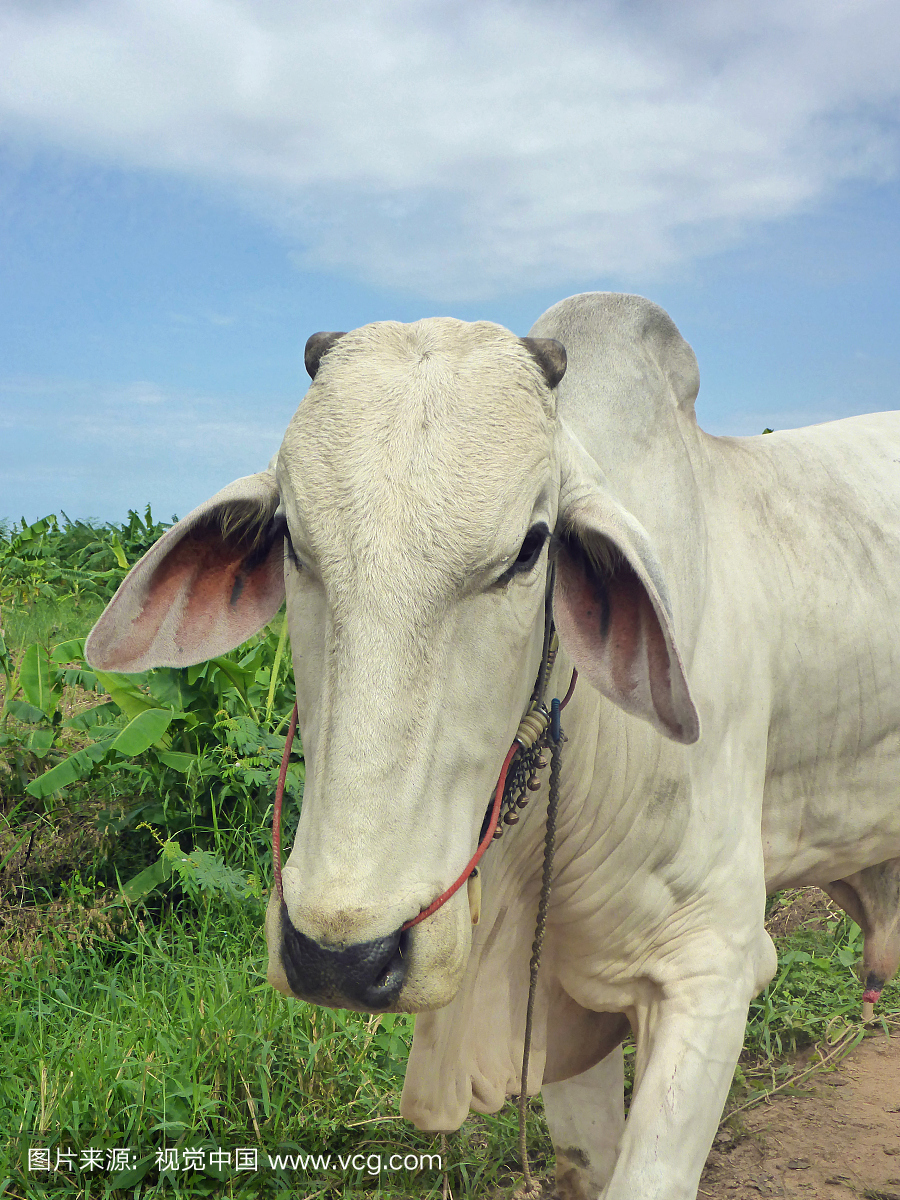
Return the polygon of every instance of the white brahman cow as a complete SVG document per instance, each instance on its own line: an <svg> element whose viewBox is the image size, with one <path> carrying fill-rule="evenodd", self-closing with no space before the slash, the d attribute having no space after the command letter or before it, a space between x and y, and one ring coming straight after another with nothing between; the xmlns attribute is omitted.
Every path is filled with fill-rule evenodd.
<svg viewBox="0 0 900 1200"><path fill-rule="evenodd" d="M532 690L541 654L548 564L556 562L553 611L562 646L547 693L559 697L576 665L581 677L565 715L557 860L537 1003L531 1079L543 1092L565 1198L684 1200L694 1196L741 1047L749 1000L771 979L777 959L763 922L766 889L817 883L888 931L876 958L882 973L897 968L896 912L884 909L900 855L900 636L900 417L885 413L757 438L714 438L699 430L693 408L699 380L694 355L664 311L635 296L585 294L555 305L524 340L495 325L436 318L311 338L306 359L314 381L289 426L274 467L232 484L172 528L131 573L88 640L91 663L115 672L194 663L233 648L275 615L286 591L306 774L302 817L284 874L284 904L273 898L267 920L272 984L315 1001L364 1010L419 1011L402 1112L424 1130L455 1130L471 1108L491 1113L519 1089L529 958L540 879L543 814L538 802L484 857L482 921L473 931L465 888L415 929L400 929L449 886L472 855L501 764ZM623 1121L621 1040L630 1027L636 1036L636 1083L628 1122Z"/></svg>

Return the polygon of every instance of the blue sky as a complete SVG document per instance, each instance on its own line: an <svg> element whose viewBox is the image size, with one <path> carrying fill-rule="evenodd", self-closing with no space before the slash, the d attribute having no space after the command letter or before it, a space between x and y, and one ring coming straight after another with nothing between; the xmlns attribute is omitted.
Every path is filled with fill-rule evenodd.
<svg viewBox="0 0 900 1200"><path fill-rule="evenodd" d="M0 19L0 518L30 520L49 512L113 520L150 501L157 516L182 515L233 478L265 466L306 386L303 343L316 330L440 314L496 320L521 334L555 300L584 289L636 291L664 305L699 355L701 424L713 433L752 433L900 406L900 12L893 0L708 0L605 2L601 0L342 0L328 5L274 0L7 0Z"/></svg>

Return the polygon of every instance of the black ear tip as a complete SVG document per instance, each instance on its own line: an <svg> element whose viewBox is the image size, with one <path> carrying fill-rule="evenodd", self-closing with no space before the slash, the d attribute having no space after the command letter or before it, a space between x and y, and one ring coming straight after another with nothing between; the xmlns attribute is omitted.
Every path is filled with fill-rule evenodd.
<svg viewBox="0 0 900 1200"><path fill-rule="evenodd" d="M304 357L305 367L311 379L315 379L322 357L334 344L340 338L344 336L344 332L319 332L311 335L306 344Z"/></svg>
<svg viewBox="0 0 900 1200"><path fill-rule="evenodd" d="M554 389L564 376L567 365L567 355L564 345L555 339L549 338L535 338L525 337L519 339L541 368L549 388Z"/></svg>

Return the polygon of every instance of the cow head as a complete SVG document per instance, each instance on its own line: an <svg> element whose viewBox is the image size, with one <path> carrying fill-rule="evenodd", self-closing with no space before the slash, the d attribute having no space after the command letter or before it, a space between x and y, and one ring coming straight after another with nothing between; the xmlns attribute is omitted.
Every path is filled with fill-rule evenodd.
<svg viewBox="0 0 900 1200"><path fill-rule="evenodd" d="M385 323L310 339L306 361L314 381L288 428L274 468L235 483L172 528L133 570L89 637L87 655L96 667L119 671L195 663L235 646L275 615L286 593L306 776L301 819L284 873L284 904L272 897L267 918L271 983L283 990L321 1003L370 1010L412 1011L442 1006L453 997L466 967L471 927L465 889L411 931L399 930L454 881L473 852L498 771L530 695L540 658L549 556L557 559L555 614L563 646L585 679L622 708L651 722L665 735L688 743L697 737L697 721L673 637L662 573L645 533L608 493L595 467L557 416L554 389L566 366L559 343L519 339L496 325L436 319L408 325Z"/></svg>

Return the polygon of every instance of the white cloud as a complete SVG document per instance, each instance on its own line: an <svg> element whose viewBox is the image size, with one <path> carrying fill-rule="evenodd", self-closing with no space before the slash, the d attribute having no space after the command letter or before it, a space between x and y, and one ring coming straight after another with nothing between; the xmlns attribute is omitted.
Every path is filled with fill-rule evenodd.
<svg viewBox="0 0 900 1200"><path fill-rule="evenodd" d="M64 0L60 3L7 5L0 17L0 127L18 139L37 139L123 166L164 170L229 190L295 239L301 262L440 298L474 298L509 289L653 272L741 237L752 223L806 211L849 180L881 181L895 177L900 161L900 20L894 0L655 0L350 0L326 5L289 0Z"/></svg>

